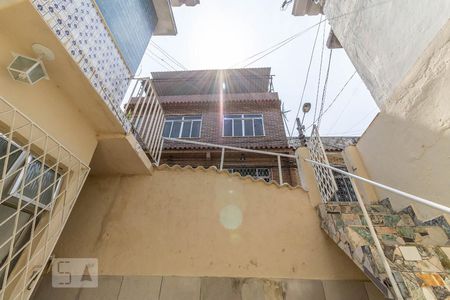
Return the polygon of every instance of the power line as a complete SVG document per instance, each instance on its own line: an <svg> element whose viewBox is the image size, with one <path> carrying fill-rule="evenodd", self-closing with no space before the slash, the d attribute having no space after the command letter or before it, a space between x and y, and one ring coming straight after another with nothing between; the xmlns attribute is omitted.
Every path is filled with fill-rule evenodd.
<svg viewBox="0 0 450 300"><path fill-rule="evenodd" d="M164 63L168 66L174 71L176 71L178 70L174 67L168 62L167 61L156 54L149 49L148 50L147 48L146 53L150 53L151 54L158 59Z"/></svg>
<svg viewBox="0 0 450 300"><path fill-rule="evenodd" d="M319 113L317 120L317 127L319 130L321 119L321 118L323 115L324 106L325 102L326 95L328 82L331 65L331 64L333 49L330 49L328 63L325 80L323 88L322 95L321 103Z"/></svg>
<svg viewBox="0 0 450 300"><path fill-rule="evenodd" d="M162 54L176 65L182 69L184 70L188 70L187 69L184 65L171 55L165 50L153 41L151 41L151 45L152 45L162 53Z"/></svg>
<svg viewBox="0 0 450 300"><path fill-rule="evenodd" d="M341 14L330 18L326 18L311 26L297 33L278 43L270 47L251 56L243 60L232 65L230 68L234 67L251 59L266 52L271 51L267 53L244 66L244 68L256 62L277 50L305 33L311 29L326 21L335 20L349 15L358 13L371 8L387 3L394 1L392 0L385 0L387 1L382 1L370 6L365 7L360 9Z"/></svg>
<svg viewBox="0 0 450 300"><path fill-rule="evenodd" d="M165 69L165 70L170 71L171 71L167 66L161 63L158 59L153 56L152 55L151 53L147 52L143 53L148 56L150 58L155 62Z"/></svg>
<svg viewBox="0 0 450 300"><path fill-rule="evenodd" d="M234 67L240 64L242 64L251 59L257 57L256 59L247 64L243 66L244 68L258 61L277 50L294 40L307 32L313 28L319 25L325 21L326 19L322 20L322 15L321 17L321 21L313 25L306 28L301 31L294 34L284 40L279 42L280 43L275 44L270 47L251 56L243 60L232 65L231 67ZM258 57L260 55L264 55L260 57Z"/></svg>
<svg viewBox="0 0 450 300"><path fill-rule="evenodd" d="M315 103L314 107L314 111L313 124L317 123L316 122L316 118L317 108L318 104L320 87L322 71L323 58L325 43L325 34L326 26L324 26L322 37L322 46L320 60L319 70L319 74L317 88Z"/></svg>
<svg viewBox="0 0 450 300"><path fill-rule="evenodd" d="M306 87L308 82L310 71L315 50L317 40L319 31L320 31L320 24L317 29L313 45L309 62L306 75L305 81L302 92L300 101L300 105L298 107L295 119L294 120L299 116L300 111L303 104L305 91L306 91ZM292 127L292 129L289 135L291 137L292 137L295 126L295 121ZM322 16L321 14L319 25L322 20Z"/></svg>
<svg viewBox="0 0 450 300"><path fill-rule="evenodd" d="M322 114L319 114L319 119L329 110L339 97L349 83L354 77L357 72L355 71L346 82L338 93L335 97L323 112ZM312 127L314 125L312 124L305 128L305 130L306 130Z"/></svg>

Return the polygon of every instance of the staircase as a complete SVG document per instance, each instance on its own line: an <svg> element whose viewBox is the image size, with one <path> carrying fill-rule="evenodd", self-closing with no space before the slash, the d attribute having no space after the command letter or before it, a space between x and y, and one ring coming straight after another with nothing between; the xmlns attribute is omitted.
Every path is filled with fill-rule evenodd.
<svg viewBox="0 0 450 300"><path fill-rule="evenodd" d="M444 215L429 221L423 222L415 216L414 209L410 206L399 212L395 212L387 199L366 207L389 264L404 299L439 299L450 300L450 228L448 220ZM393 299L390 283L360 208L357 202L347 203L331 202L319 205L319 212L322 228L384 294L386 298Z"/></svg>

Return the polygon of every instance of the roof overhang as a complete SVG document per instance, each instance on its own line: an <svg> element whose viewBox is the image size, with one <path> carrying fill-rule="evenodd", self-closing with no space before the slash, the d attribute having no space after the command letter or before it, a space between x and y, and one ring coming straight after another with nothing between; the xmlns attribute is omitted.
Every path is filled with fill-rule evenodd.
<svg viewBox="0 0 450 300"><path fill-rule="evenodd" d="M177 30L175 21L170 0L153 0L153 2L156 12L158 19L158 21L153 34L157 36L160 35L164 36L165 35L177 35Z"/></svg>
<svg viewBox="0 0 450 300"><path fill-rule="evenodd" d="M322 8L320 4L321 0L318 5L312 0L295 0L293 6L292 15L297 16L313 15L317 15L322 13Z"/></svg>
<svg viewBox="0 0 450 300"><path fill-rule="evenodd" d="M171 0L172 6L177 7L178 7L184 4L184 5L189 6L194 6L198 4L200 4L200 0Z"/></svg>

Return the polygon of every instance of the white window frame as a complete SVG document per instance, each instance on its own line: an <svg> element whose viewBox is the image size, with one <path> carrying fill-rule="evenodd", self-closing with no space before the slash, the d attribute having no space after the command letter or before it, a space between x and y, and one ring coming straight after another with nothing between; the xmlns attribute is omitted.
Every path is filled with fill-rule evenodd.
<svg viewBox="0 0 450 300"><path fill-rule="evenodd" d="M224 114L223 118L222 127L222 137L239 137L237 138L246 137L262 137L266 136L265 131L264 119L264 115L261 113L252 113L240 114L230 113L228 114ZM240 119L241 120L243 136L236 136L234 133L234 120L238 120ZM255 135L255 129L254 120L257 119L261 119L262 123L262 127L263 133L262 135ZM245 135L245 120L252 120L253 131L253 135ZM228 120L232 120L232 135L225 135L225 121ZM247 115L258 115L261 117L246 117L244 116L249 116ZM239 118L231 118L226 116L239 116Z"/></svg>
<svg viewBox="0 0 450 300"><path fill-rule="evenodd" d="M164 123L164 128L167 122L172 123L169 134L169 138L171 136L173 128L173 123L176 122L181 122L180 132L176 138L190 139L201 138L202 132L203 119L203 115L199 114L194 114L196 115L170 115L166 116L166 119ZM192 137L192 125L191 123L190 136L188 137L182 137L183 127L184 129L185 122L189 122L189 121L193 122L194 121L200 121L199 136L197 137ZM181 120L167 120L167 118L171 118L169 117L181 117ZM199 116L199 119L185 119L186 117L189 118L196 117Z"/></svg>
<svg viewBox="0 0 450 300"><path fill-rule="evenodd" d="M25 172L24 166L14 181L10 190L9 194L19 200L21 200L31 204L32 205L37 205L38 207L49 211L54 203L54 201L58 194L60 190L62 181L61 176L56 180L55 185L50 202L51 205L41 203L24 195L19 192L22 185L22 182L24 178ZM35 158L31 155L29 155L26 161L26 164L30 164ZM58 172L52 169L55 173L59 173ZM38 161L42 164L44 162ZM40 173L39 176L43 176ZM39 198L39 195L35 196Z"/></svg>
<svg viewBox="0 0 450 300"><path fill-rule="evenodd" d="M14 146L19 149L15 150L15 151L20 152L20 154L16 160L11 166L10 168L6 170L5 175L7 179L10 174L11 174L17 170L24 162L26 158L26 154L23 150L21 146L16 143L3 134L0 134L0 138L8 142L10 141L12 146ZM0 179L3 174L3 170L0 170ZM5 157L5 164L6 162L6 155ZM11 148L10 151L11 153Z"/></svg>

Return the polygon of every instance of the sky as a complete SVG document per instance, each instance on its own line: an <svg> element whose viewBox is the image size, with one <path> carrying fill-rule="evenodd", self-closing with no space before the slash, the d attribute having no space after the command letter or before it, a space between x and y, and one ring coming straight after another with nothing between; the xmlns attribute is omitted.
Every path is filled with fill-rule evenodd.
<svg viewBox="0 0 450 300"><path fill-rule="evenodd" d="M309 29L290 42L247 67L271 67L274 78L274 87L284 105L289 127L291 133L300 102L312 49L318 26L310 27L320 22L320 16L295 17L291 15L292 4L284 12L280 9L282 0L201 0L200 4L194 7L175 7L173 10L178 32L177 36L154 36L137 72L137 77L144 77L155 71L182 70L179 66L169 60L155 45L163 49L189 70L218 69L243 67L257 58L247 59L255 54L267 49L293 35ZM339 135L344 136L358 136L362 134L379 110L357 73L351 80L340 95L321 118L320 131L321 136ZM311 110L305 117L305 125L309 136L314 117L314 110L319 115L322 90L330 51L325 46L323 54L321 83L317 106L316 104L324 27L326 41L329 31L329 27L325 20L319 31L317 43L303 100L312 104ZM324 110L328 107L355 70L344 49L333 50L324 105ZM295 129L294 135L298 134Z"/></svg>

